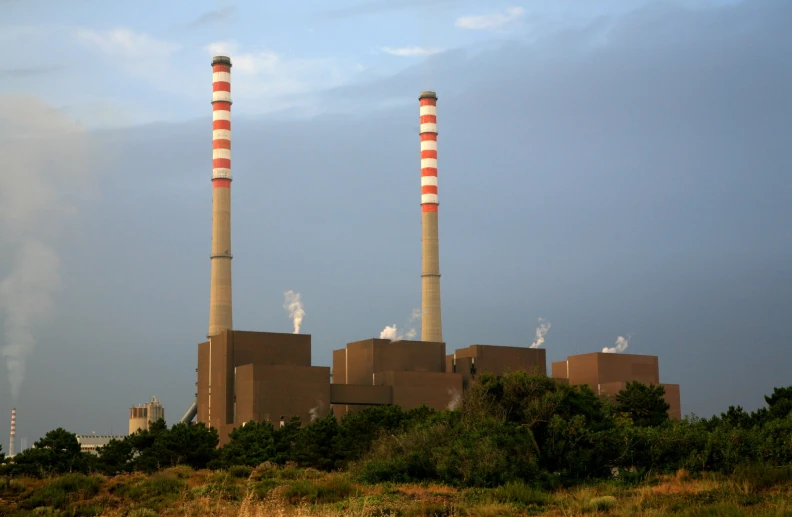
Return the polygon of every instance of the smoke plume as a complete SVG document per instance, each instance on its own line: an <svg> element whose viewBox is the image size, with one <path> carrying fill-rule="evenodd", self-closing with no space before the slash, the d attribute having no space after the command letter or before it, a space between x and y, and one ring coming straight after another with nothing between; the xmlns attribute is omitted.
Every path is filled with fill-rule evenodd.
<svg viewBox="0 0 792 517"><path fill-rule="evenodd" d="M284 302L283 306L288 312L293 321L294 330L293 334L298 334L300 331L302 321L305 315L305 312L300 293L297 293L292 290L284 291Z"/></svg>
<svg viewBox="0 0 792 517"><path fill-rule="evenodd" d="M319 414L322 409L324 408L324 404L321 400L317 400L317 406L314 407L309 410L310 422L313 422L319 418Z"/></svg>
<svg viewBox="0 0 792 517"><path fill-rule="evenodd" d="M538 322L539 324L535 332L535 340L530 346L530 348L538 348L542 346L545 341L545 337L550 329L551 327L551 323L539 317Z"/></svg>
<svg viewBox="0 0 792 517"><path fill-rule="evenodd" d="M453 390L449 389L448 394L450 398L449 404L447 406L447 410L454 410L458 409L462 401L462 397L461 393L457 390Z"/></svg>
<svg viewBox="0 0 792 517"><path fill-rule="evenodd" d="M626 337L626 338L622 336L618 336L614 347L609 348L607 347L603 348L602 353L620 353L624 351L628 347L631 336Z"/></svg>
<svg viewBox="0 0 792 517"><path fill-rule="evenodd" d="M393 342L397 342L405 339L408 340L414 340L417 336L417 330L413 324L417 320L421 318L421 310L416 308L412 312L411 316L406 326L409 327L407 331L403 333L400 332L396 324L387 326L380 332L380 339L388 339Z"/></svg>
<svg viewBox="0 0 792 517"><path fill-rule="evenodd" d="M37 344L36 328L51 313L56 302L55 295L61 286L60 263L57 246L65 222L78 213L76 201L90 194L96 164L91 164L88 136L82 129L58 111L33 97L13 97L0 95L0 161L3 165L0 171L0 257L9 259L0 264L5 276L0 278L0 310L2 314L3 330L0 352L7 366L12 398L17 399L26 376L28 358Z"/></svg>

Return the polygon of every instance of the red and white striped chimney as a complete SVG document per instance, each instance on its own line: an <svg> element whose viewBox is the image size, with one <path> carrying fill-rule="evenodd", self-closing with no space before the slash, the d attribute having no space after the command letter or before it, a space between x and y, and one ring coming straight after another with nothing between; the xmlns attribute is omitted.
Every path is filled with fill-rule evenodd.
<svg viewBox="0 0 792 517"><path fill-rule="evenodd" d="M15 441L16 419L16 409L12 408L10 428L9 450L8 455L12 457L15 453Z"/></svg>
<svg viewBox="0 0 792 517"><path fill-rule="evenodd" d="M437 115L436 111L437 97L435 92L425 91L419 95L420 111L421 179L422 239L422 341L435 342L443 342L440 298L440 281L438 219L438 205L437 130Z"/></svg>
<svg viewBox="0 0 792 517"><path fill-rule="evenodd" d="M231 106L231 59L225 56L215 56L212 61L212 69L213 91L212 96L213 118L213 163L212 174L213 198L210 307L209 327L208 336L213 336L232 328L231 243Z"/></svg>

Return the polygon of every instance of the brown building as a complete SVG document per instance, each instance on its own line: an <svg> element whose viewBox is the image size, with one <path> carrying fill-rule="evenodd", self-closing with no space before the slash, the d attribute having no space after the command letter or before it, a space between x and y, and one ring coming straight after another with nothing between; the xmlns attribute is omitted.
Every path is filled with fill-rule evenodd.
<svg viewBox="0 0 792 517"><path fill-rule="evenodd" d="M347 344L346 348L333 351L333 383L331 393L334 414L339 417L348 412L383 403L400 405L405 410L425 405L436 409L445 409L462 394L462 375L446 372L445 361L445 343L414 341L402 341L392 342L386 339L370 339Z"/></svg>
<svg viewBox="0 0 792 517"><path fill-rule="evenodd" d="M453 354L446 356L446 371L461 374L465 390L470 382L479 373L490 373L496 375L501 375L510 370L522 370L541 375L546 375L546 349L539 348L511 347L487 345L472 345L463 349L459 349Z"/></svg>
<svg viewBox="0 0 792 517"><path fill-rule="evenodd" d="M225 330L198 345L197 421L218 429L221 445L228 441L228 435L233 428L249 420L279 422L282 417L287 421L295 415L305 422L326 416L330 409L330 368L311 366L311 337L307 335Z"/></svg>
<svg viewBox="0 0 792 517"><path fill-rule="evenodd" d="M566 361L552 362L552 378L567 380L570 385L588 384L596 394L613 397L625 387L627 382L636 381L646 384L660 385L665 388L665 398L670 407L669 416L673 419L681 419L680 389L678 384L661 384L659 377L659 362L657 356L598 352L593 353L569 356Z"/></svg>

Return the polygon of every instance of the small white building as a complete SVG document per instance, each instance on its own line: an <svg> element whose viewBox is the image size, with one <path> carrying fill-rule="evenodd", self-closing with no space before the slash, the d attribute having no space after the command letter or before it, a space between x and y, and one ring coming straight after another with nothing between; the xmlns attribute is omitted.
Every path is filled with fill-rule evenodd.
<svg viewBox="0 0 792 517"><path fill-rule="evenodd" d="M108 444L112 440L123 440L126 436L110 435L98 435L95 433L87 435L77 435L76 438L81 447L82 452L90 453L96 455L98 454L98 449Z"/></svg>

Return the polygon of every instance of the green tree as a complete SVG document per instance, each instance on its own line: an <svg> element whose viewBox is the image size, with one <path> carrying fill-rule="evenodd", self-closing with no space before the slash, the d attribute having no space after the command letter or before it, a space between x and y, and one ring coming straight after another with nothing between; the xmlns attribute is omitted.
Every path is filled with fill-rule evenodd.
<svg viewBox="0 0 792 517"><path fill-rule="evenodd" d="M132 467L133 451L133 445L128 436L121 439L113 439L106 445L98 449L98 468L104 473L108 475L113 475L124 472L130 471Z"/></svg>
<svg viewBox="0 0 792 517"><path fill-rule="evenodd" d="M244 465L255 467L266 461L273 461L276 455L275 442L275 431L271 423L251 421L242 426L235 428L230 434L230 441L220 449L216 465L226 468L235 465Z"/></svg>
<svg viewBox="0 0 792 517"><path fill-rule="evenodd" d="M299 430L294 442L292 458L301 466L317 468L323 470L332 470L339 466L341 458L338 449L334 446L339 430L338 420L331 414L326 417L315 421Z"/></svg>
<svg viewBox="0 0 792 517"><path fill-rule="evenodd" d="M769 418L772 419L782 419L787 417L792 411L792 386L781 388L776 387L771 395L765 396L765 400L768 406Z"/></svg>
<svg viewBox="0 0 792 517"><path fill-rule="evenodd" d="M370 407L359 411L347 413L341 420L338 428L338 432L333 445L339 460L343 463L359 459L370 450L372 442L384 432L391 432L402 427L406 420L407 416L400 406L388 405Z"/></svg>
<svg viewBox="0 0 792 517"><path fill-rule="evenodd" d="M652 427L661 425L669 421L668 411L671 406L664 400L665 390L663 386L648 385L635 381L627 383L625 388L616 395L617 407L619 411L628 415L636 426L645 427Z"/></svg>
<svg viewBox="0 0 792 517"><path fill-rule="evenodd" d="M34 443L34 447L15 455L11 470L13 474L37 476L52 474L60 474L72 472L87 472L89 463L86 456L82 451L75 434L60 428L48 432L43 438Z"/></svg>

